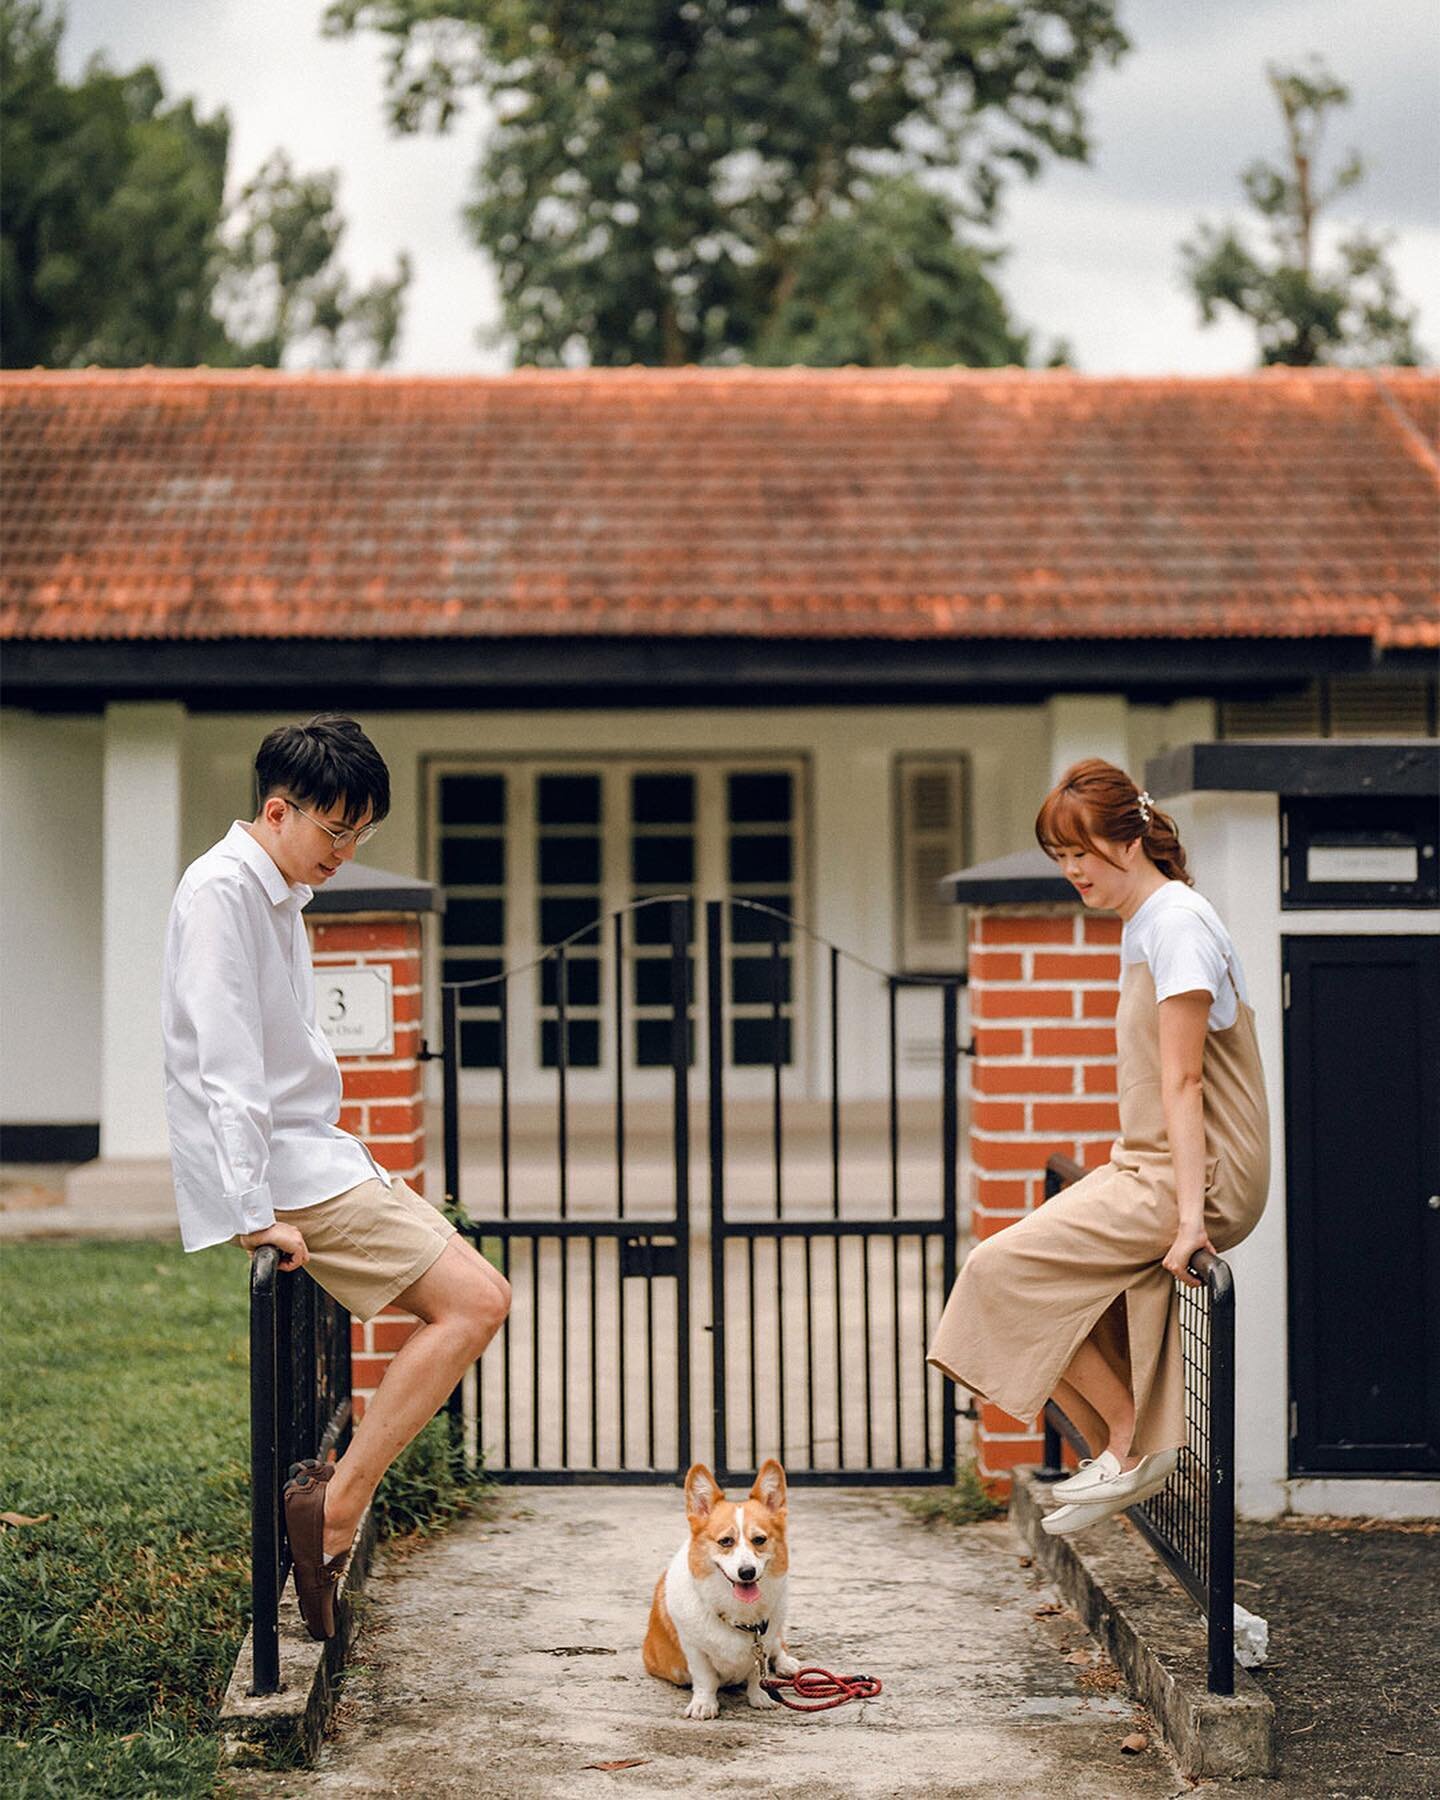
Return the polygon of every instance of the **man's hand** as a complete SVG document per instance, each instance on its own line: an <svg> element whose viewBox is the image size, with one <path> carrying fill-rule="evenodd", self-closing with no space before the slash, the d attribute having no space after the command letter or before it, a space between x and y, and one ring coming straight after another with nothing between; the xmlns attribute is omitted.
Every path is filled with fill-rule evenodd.
<svg viewBox="0 0 1440 1800"><path fill-rule="evenodd" d="M280 1252L279 1269L288 1272L300 1268L310 1259L302 1232L295 1226L277 1222L261 1230L240 1235L237 1242L251 1254L264 1245L274 1245Z"/></svg>

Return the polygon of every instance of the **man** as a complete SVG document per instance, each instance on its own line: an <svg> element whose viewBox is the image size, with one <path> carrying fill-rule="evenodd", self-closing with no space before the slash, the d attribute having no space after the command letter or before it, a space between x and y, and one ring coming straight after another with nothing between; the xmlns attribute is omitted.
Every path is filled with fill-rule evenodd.
<svg viewBox="0 0 1440 1800"><path fill-rule="evenodd" d="M255 757L255 818L240 822L187 869L176 892L168 925L163 990L167 1112L182 1241L188 1251L223 1242L277 1247L283 1271L307 1267L312 1278L363 1321L395 1302L423 1322L396 1356L338 1464L303 1464L285 1490L286 1519L301 1612L313 1638L335 1635L334 1594L361 1517L386 1469L429 1419L502 1325L511 1301L508 1282L398 1177L388 1176L361 1142L338 1127L342 1088L337 1058L316 1026L314 976L301 912L314 893L378 828L389 810L389 775L382 757L355 721L335 714L271 731Z"/></svg>

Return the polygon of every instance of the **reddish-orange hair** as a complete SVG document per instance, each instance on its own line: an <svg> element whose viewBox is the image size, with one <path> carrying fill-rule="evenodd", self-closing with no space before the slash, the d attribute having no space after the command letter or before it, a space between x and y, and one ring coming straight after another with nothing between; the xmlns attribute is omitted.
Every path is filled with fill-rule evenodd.
<svg viewBox="0 0 1440 1800"><path fill-rule="evenodd" d="M1036 839L1051 857L1068 846L1076 846L1114 863L1101 847L1103 841L1124 844L1139 839L1147 856L1166 877L1193 885L1173 819L1161 812L1124 771L1098 757L1081 761L1068 769L1043 803L1035 822Z"/></svg>

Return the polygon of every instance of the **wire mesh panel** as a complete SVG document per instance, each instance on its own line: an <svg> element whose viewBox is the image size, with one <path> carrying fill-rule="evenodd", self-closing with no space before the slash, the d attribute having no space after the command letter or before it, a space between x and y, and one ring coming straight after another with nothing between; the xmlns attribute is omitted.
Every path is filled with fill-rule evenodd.
<svg viewBox="0 0 1440 1800"><path fill-rule="evenodd" d="M1207 1615L1209 1689L1219 1694L1233 1693L1234 1538L1234 1288L1229 1264L1202 1250L1193 1257L1189 1269L1202 1286L1177 1285L1186 1435L1176 1468L1161 1492L1127 1511L1130 1517ZM1060 1475L1060 1437L1064 1437L1083 1455L1090 1451L1073 1424L1053 1401L1046 1407L1046 1475ZM1046 1200L1081 1176L1081 1168L1067 1157L1052 1157L1046 1167Z"/></svg>

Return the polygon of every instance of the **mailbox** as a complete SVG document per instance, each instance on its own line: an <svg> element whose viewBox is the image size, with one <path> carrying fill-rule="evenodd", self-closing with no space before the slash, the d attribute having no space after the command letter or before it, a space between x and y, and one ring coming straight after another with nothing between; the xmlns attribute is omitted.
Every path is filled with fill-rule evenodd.
<svg viewBox="0 0 1440 1800"><path fill-rule="evenodd" d="M1285 798L1282 803L1281 858L1281 905L1286 910L1346 910L1440 905L1440 856L1436 856L1440 827L1440 796L1361 796Z"/></svg>

